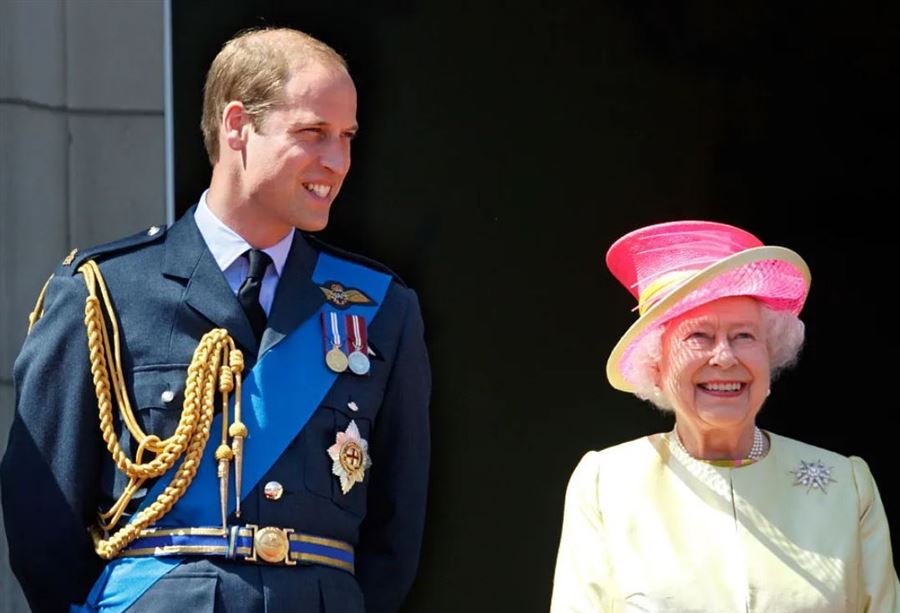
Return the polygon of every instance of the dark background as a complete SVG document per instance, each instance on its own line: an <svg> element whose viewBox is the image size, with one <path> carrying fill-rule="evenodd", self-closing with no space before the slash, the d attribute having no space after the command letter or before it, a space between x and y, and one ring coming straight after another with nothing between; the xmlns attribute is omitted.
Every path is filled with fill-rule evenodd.
<svg viewBox="0 0 900 613"><path fill-rule="evenodd" d="M893 303L897 239L891 212L897 201L898 96L895 91L900 54L898 6L752 3L674 1L450 3L281 2L203 1L173 3L177 201L180 213L197 200L209 179L209 168L198 127L205 70L223 42L241 28L264 25L292 25L326 41L347 57L360 94L360 135L354 145L354 165L322 238L386 262L421 294L434 373L431 492L420 574L404 611L545 611L548 605L567 477L583 453L671 427L671 418L608 386L603 372L608 352L633 319L631 299L604 268L604 253L615 238L644 224L683 218L711 219L735 224L804 255L814 274L805 316L808 340L800 365L779 381L759 420L764 428L847 454L861 454L871 465L897 536L900 532L900 495L890 485L897 453L895 430L898 332Z"/></svg>

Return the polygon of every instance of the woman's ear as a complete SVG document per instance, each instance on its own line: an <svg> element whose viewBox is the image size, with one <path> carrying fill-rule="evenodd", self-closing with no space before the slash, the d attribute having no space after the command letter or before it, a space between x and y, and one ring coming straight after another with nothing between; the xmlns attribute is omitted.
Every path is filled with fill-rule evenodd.
<svg viewBox="0 0 900 613"><path fill-rule="evenodd" d="M659 362L655 362L651 364L650 369L653 384L657 388L661 388L662 384L662 378L660 364Z"/></svg>

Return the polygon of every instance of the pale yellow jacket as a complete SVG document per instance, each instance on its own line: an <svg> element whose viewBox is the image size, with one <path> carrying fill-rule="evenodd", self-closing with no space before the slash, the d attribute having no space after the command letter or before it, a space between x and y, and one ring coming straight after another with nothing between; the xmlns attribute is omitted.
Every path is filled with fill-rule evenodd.
<svg viewBox="0 0 900 613"><path fill-rule="evenodd" d="M658 434L585 455L569 482L551 606L551 612L660 612L747 613L849 612L900 613L900 586L893 566L888 525L877 489L865 462L770 433L771 451L757 463L737 468L717 467L690 457L674 444L670 434ZM801 462L819 462L832 469L826 491L794 484Z"/></svg>

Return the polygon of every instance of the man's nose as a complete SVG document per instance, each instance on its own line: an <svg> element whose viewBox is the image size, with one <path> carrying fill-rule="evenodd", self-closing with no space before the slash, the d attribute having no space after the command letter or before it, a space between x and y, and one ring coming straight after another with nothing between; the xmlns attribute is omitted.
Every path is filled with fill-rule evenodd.
<svg viewBox="0 0 900 613"><path fill-rule="evenodd" d="M349 143L345 143L340 139L336 139L327 143L321 152L320 159L321 164L333 172L341 175L346 174L349 169L350 163L350 152Z"/></svg>

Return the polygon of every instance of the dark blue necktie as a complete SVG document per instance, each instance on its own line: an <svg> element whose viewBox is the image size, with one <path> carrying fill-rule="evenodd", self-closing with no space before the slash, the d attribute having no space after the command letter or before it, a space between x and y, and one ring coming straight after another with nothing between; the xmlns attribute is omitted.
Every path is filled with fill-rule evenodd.
<svg viewBox="0 0 900 613"><path fill-rule="evenodd" d="M237 297L253 329L258 343L259 343L266 326L267 316L259 300L262 283L268 265L272 263L271 257L261 250L251 249L243 255L249 259L249 270L246 278L238 290Z"/></svg>

